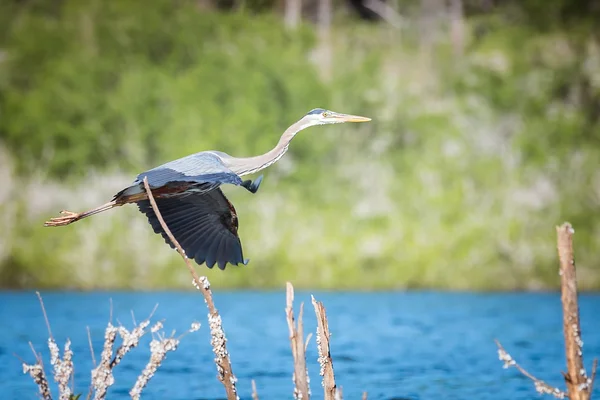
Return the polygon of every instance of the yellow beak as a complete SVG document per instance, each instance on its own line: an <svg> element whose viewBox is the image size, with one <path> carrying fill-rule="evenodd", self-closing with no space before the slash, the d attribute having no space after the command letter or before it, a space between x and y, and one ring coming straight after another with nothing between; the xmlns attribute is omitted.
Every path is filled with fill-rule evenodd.
<svg viewBox="0 0 600 400"><path fill-rule="evenodd" d="M335 119L340 120L344 122L366 122L371 121L371 118L354 115L344 114L335 114L331 116L331 117Z"/></svg>

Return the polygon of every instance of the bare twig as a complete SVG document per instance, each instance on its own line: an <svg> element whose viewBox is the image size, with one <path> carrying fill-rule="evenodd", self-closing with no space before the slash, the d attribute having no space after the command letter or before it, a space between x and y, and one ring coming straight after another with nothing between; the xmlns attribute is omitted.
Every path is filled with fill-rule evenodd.
<svg viewBox="0 0 600 400"><path fill-rule="evenodd" d="M23 369L23 373L27 373L31 376L38 387L38 392L40 397L45 400L52 400L52 398L47 379L44 371L41 357L35 350L30 342L30 346L33 353L36 359L36 364L28 364L24 362L22 363Z"/></svg>
<svg viewBox="0 0 600 400"><path fill-rule="evenodd" d="M43 300L39 291L36 291L36 294L40 303L43 315L47 328L50 339L52 339L53 341L53 336L51 330L50 324L47 315L43 301Z"/></svg>
<svg viewBox="0 0 600 400"><path fill-rule="evenodd" d="M95 366L96 368L96 361L93 346L90 329L88 325L86 328L87 332L88 342L90 350L90 353L94 368Z"/></svg>
<svg viewBox="0 0 600 400"><path fill-rule="evenodd" d="M252 392L252 399L255 400L259 400L256 384L254 379L251 380Z"/></svg>
<svg viewBox="0 0 600 400"><path fill-rule="evenodd" d="M158 336L151 341L150 346L151 353L150 358L146 366L136 381L129 393L133 400L140 400L141 393L162 363L169 351L175 351L179 344L181 338L170 337L166 337L162 334L157 332L163 328L162 321L159 321L151 327L151 332ZM200 323L194 322L186 333L194 332L200 329Z"/></svg>
<svg viewBox="0 0 600 400"><path fill-rule="evenodd" d="M59 391L59 400L69 400L72 394L72 390L69 384L73 374L73 364L72 359L73 353L70 347L71 343L69 339L66 341L62 360L60 357L60 351L58 346L52 335L50 324L41 294L36 292L47 328L49 337L48 340L48 346L51 357L50 362L53 367L54 380L57 382Z"/></svg>
<svg viewBox="0 0 600 400"><path fill-rule="evenodd" d="M573 237L574 231L570 223L564 223L561 227L556 227L557 235L557 245L560 264L561 288L561 298L563 309L563 328L565 340L565 346L567 365L567 372L565 380L570 400L588 400L591 393L589 389L592 379L588 378L584 367L582 350L583 342L581 336L577 291L576 271L573 247Z"/></svg>
<svg viewBox="0 0 600 400"><path fill-rule="evenodd" d="M57 356L55 360L53 356L54 378L58 385L59 391L59 400L70 400L72 393L72 389L69 384L73 376L73 360L72 362L73 352L71 349L71 343L69 339L67 339L65 345L62 359ZM56 351L58 351L58 346L56 346ZM50 340L49 345L50 347Z"/></svg>
<svg viewBox="0 0 600 400"><path fill-rule="evenodd" d="M597 360L594 360L591 377L588 378L584 367L582 350L583 342L581 338L577 292L576 272L573 247L573 237L574 231L570 223L564 223L561 227L556 227L557 235L557 247L560 264L559 273L561 277L561 298L563 313L563 327L565 342L565 348L568 372L563 374L567 388L566 393L553 387L538 379L519 366L497 341L499 358L504 362L504 367L514 366L524 375L533 381L538 392L550 394L558 398L563 398L567 397L572 400L590 400L597 368Z"/></svg>
<svg viewBox="0 0 600 400"><path fill-rule="evenodd" d="M125 355L139 344L139 340L144 336L146 327L150 324L150 320L148 319L143 321L131 331L127 330L125 327L121 326L118 329L118 333L122 340L122 343L117 350L115 355L110 364L110 368L112 369L119 364Z"/></svg>
<svg viewBox="0 0 600 400"><path fill-rule="evenodd" d="M88 341L89 346L90 350L90 353L94 368L98 367L97 366L93 346L90 329L89 326L86 326ZM87 400L91 399L92 397L93 392L94 388L92 384L89 385L88 393L86 397Z"/></svg>
<svg viewBox="0 0 600 400"><path fill-rule="evenodd" d="M311 338L312 338L313 334L310 332L309 332L306 337L304 348L305 353L307 349Z"/></svg>
<svg viewBox="0 0 600 400"><path fill-rule="evenodd" d="M165 232L183 259L188 269L192 276L194 285L203 295L209 311L208 318L211 334L211 342L215 356L215 361L219 379L225 387L227 398L229 400L235 400L238 398L235 384L237 380L234 375L232 369L229 354L226 347L226 339L222 324L221 318L213 302L209 281L205 276L199 277L177 240L175 239L161 215L148 183L147 177L144 177L143 182L148 198L156 216Z"/></svg>
<svg viewBox="0 0 600 400"><path fill-rule="evenodd" d="M123 326L115 327L109 322L105 334L105 342L99 366L92 371L92 384L96 390L95 399L105 399L108 388L114 383L113 370L121 361L126 354L138 345L140 340L147 332L146 328L150 325L150 319L154 313L156 307L148 318L135 327L130 331ZM166 357L167 352L176 350L181 337L167 337L162 333L157 333L163 327L162 322L158 320L150 329L154 337L150 344L151 353L149 362L139 376L129 394L134 399L139 399L141 393ZM113 349L117 334L121 337L122 343L113 355ZM194 322L186 333L197 331L200 327L199 322Z"/></svg>
<svg viewBox="0 0 600 400"><path fill-rule="evenodd" d="M30 364L23 363L23 373L29 373L38 387L40 397L45 400L50 400L52 399L47 380L44 371L40 363Z"/></svg>
<svg viewBox="0 0 600 400"><path fill-rule="evenodd" d="M550 394L559 399L563 399L566 397L568 397L567 394L559 389L552 386L537 378L521 367L503 347L498 340L495 340L498 350L499 359L504 362L503 368L514 367L525 376L533 381L535 386L536 391L541 394Z"/></svg>
<svg viewBox="0 0 600 400"><path fill-rule="evenodd" d="M107 390L114 382L114 378L112 374L111 361L113 354L113 346L117 336L118 329L109 321L105 330L103 351L102 351L99 364L91 373L92 377L92 385L94 388L95 394L94 399L98 400L106 397Z"/></svg>
<svg viewBox="0 0 600 400"><path fill-rule="evenodd" d="M317 319L318 326L316 338L318 348L320 369L320 374L323 378L322 384L324 388L324 400L336 400L336 395L337 389L334 375L332 359L330 353L330 335L326 313L323 303L316 301L313 295L311 297Z"/></svg>
<svg viewBox="0 0 600 400"><path fill-rule="evenodd" d="M110 320L105 331L104 345L99 364L92 370L92 385L95 391L95 399L104 399L110 386L114 384L113 370L121 361L126 354L138 345L141 338L147 333L146 329L150 323L150 319L157 307L155 307L148 318L135 327L130 331L123 326L115 327ZM114 353L114 344L116 340L117 334L121 337L121 344L117 349ZM111 314L110 318L112 321L112 302L111 305Z"/></svg>
<svg viewBox="0 0 600 400"><path fill-rule="evenodd" d="M148 318L135 327L135 318L133 318L134 328L130 331L123 326L115 327L109 320L105 333L104 345L99 364L96 366L90 331L87 327L91 355L95 368L91 371L92 379L89 392L86 398L90 399L94 393L96 399L104 399L110 386L114 384L113 370L128 352L139 344L140 340L146 332L146 328L150 325L150 319L156 310L156 306ZM150 330L154 336L150 346L151 352L150 360L140 375L130 393L133 399L138 399L142 390L153 376L158 368L166 357L167 352L176 350L181 338L188 333L197 331L200 327L200 322L193 322L189 330L175 339L173 331L172 337L165 337L164 333L156 333L163 327L162 322L158 320ZM48 329L49 338L48 343L50 355L50 361L53 366L54 379L58 383L59 395L60 400L70 400L78 396L73 396L73 386L69 387L69 383L73 384L72 380L74 367L70 339L66 341L62 359L61 360L59 348L52 335L47 314L41 296L37 293ZM41 356L37 353L30 342L29 344L36 360L36 364L30 365L22 360L24 373L29 373L38 386L40 397L46 400L52 399ZM121 338L121 344L115 352L114 345L118 334ZM111 321L112 319L112 302L111 304Z"/></svg>
<svg viewBox="0 0 600 400"><path fill-rule="evenodd" d="M294 389L294 399L309 399L311 394L310 392L308 374L306 363L305 348L302 317L303 315L303 304L301 304L297 323L294 323L294 313L293 309L294 293L293 285L288 281L286 284L286 317L289 330L289 335L294 363L294 371L293 375ZM309 338L307 338L307 344Z"/></svg>
<svg viewBox="0 0 600 400"><path fill-rule="evenodd" d="M589 392L592 393L593 393L593 387L595 380L598 364L598 360L596 357L593 362L591 378L591 380L589 384Z"/></svg>

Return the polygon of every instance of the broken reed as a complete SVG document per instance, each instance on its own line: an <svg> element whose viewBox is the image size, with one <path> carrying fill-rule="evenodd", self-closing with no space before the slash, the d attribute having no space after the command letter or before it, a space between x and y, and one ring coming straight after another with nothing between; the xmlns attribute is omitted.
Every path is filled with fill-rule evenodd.
<svg viewBox="0 0 600 400"><path fill-rule="evenodd" d="M516 362L512 356L504 349L500 342L496 340L500 360L504 362L504 368L514 367L525 376L533 381L536 392L543 394L549 394L560 399L568 398L572 400L590 400L597 369L598 360L594 359L591 376L588 376L584 366L582 349L583 343L581 336L578 301L576 271L573 244L574 228L568 223L564 223L561 227L556 227L557 235L557 247L559 259L559 274L561 278L561 299L563 314L563 328L565 343L565 349L567 365L567 373L563 373L567 390L565 391L550 385L532 375Z"/></svg>

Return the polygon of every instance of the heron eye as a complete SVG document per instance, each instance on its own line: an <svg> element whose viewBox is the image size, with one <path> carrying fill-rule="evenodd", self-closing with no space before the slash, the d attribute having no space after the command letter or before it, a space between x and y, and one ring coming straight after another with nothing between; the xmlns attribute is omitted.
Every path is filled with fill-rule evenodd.
<svg viewBox="0 0 600 400"><path fill-rule="evenodd" d="M327 117L330 116L330 113L326 112L323 112L322 115L323 117Z"/></svg>

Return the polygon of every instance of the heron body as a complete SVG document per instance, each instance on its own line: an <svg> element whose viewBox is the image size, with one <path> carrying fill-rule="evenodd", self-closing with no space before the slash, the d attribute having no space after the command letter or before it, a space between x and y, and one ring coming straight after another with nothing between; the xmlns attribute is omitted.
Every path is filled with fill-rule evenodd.
<svg viewBox="0 0 600 400"><path fill-rule="evenodd" d="M186 253L187 257L210 268L216 264L220 269L225 269L227 263L234 265L247 264L248 260L244 259L241 242L238 233L239 223L237 213L233 205L222 192L220 186L224 184L230 184L243 187L252 193L256 193L262 181L262 175L255 180L242 180L242 176L257 172L273 164L285 154L293 137L301 130L311 126L336 123L369 121L369 118L337 113L322 109L314 109L286 130L275 147L267 153L255 157L237 158L219 151L203 151L167 163L139 174L131 185L117 193L111 201L101 206L82 213L63 211L61 217L53 218L45 223L45 226L63 226L118 206L133 203L137 204L139 211L145 214L155 233L161 234L167 244L176 248L161 226L147 196L143 183L146 178L161 215L172 233Z"/></svg>

